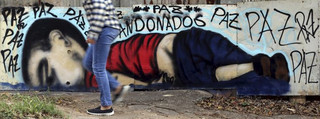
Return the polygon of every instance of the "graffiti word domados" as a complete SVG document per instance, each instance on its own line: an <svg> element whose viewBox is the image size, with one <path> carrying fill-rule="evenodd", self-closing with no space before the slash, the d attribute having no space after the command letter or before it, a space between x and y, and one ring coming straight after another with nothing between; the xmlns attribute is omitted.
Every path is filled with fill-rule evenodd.
<svg viewBox="0 0 320 119"><path fill-rule="evenodd" d="M137 17L130 21L129 20L125 21L125 26L121 26L122 28L120 34L125 36L126 37L134 32L133 30L134 27L135 29L135 32L139 32L145 30L143 29L147 29L149 32L156 31L174 31L181 28L189 28L193 26L203 27L207 25L206 24L205 21L201 19L203 16L202 14L198 14L193 18L190 16L176 16L178 15L171 16L165 15L161 17L159 16L155 17L151 17L143 18L140 16Z"/></svg>

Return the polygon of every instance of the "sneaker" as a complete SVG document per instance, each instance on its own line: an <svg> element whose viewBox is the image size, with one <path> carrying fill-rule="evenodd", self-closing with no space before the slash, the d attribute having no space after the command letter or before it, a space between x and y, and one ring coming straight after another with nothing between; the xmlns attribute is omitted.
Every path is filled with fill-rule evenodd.
<svg viewBox="0 0 320 119"><path fill-rule="evenodd" d="M121 102L122 101L124 96L131 90L131 87L128 85L124 86L121 88L121 89L120 93L114 95L114 98L112 102L115 103Z"/></svg>
<svg viewBox="0 0 320 119"><path fill-rule="evenodd" d="M87 110L87 113L92 115L101 116L110 116L114 114L113 108L112 108L105 110L101 110L100 107L99 105L99 107L92 109Z"/></svg>

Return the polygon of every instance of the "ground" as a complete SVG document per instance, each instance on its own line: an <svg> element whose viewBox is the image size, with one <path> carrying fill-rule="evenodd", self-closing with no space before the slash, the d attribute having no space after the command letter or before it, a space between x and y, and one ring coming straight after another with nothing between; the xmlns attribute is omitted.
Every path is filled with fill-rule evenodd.
<svg viewBox="0 0 320 119"><path fill-rule="evenodd" d="M96 108L99 104L99 92L37 92L38 95L45 95L56 99L57 108L66 114L66 118L77 119L98 119L102 118L119 119L194 119L216 119L214 118L223 119L241 119L245 118L254 119L258 118L267 119L279 118L310 119L320 118L319 113L320 107L319 101L313 100L312 102L308 101L307 104L292 104L283 98L275 98L247 97L219 96L200 90L165 90L161 91L135 91L128 93L124 101L114 105L115 113L113 116L108 117L94 116L86 114L86 110L89 108Z"/></svg>

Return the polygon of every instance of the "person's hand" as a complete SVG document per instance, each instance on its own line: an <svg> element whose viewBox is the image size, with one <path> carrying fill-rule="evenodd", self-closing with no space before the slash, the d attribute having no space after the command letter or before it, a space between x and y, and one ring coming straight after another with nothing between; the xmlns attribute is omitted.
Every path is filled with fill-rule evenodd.
<svg viewBox="0 0 320 119"><path fill-rule="evenodd" d="M97 42L95 40L91 39L90 40L89 38L85 41L90 44L95 44Z"/></svg>

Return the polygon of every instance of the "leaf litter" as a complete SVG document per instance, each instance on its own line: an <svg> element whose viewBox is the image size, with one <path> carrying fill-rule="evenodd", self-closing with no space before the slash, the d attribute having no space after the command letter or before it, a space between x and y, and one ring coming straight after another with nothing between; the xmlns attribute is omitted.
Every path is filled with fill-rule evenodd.
<svg viewBox="0 0 320 119"><path fill-rule="evenodd" d="M197 105L206 109L213 110L219 110L237 112L254 114L264 116L287 115L297 115L316 116L320 116L320 104L319 97L312 97L306 99L308 100L304 103L298 103L290 102L289 97L284 97L286 96L281 97L269 96L271 97L265 96L241 96L237 97L231 96L232 97L222 96L213 96L208 98L204 98L196 102Z"/></svg>

